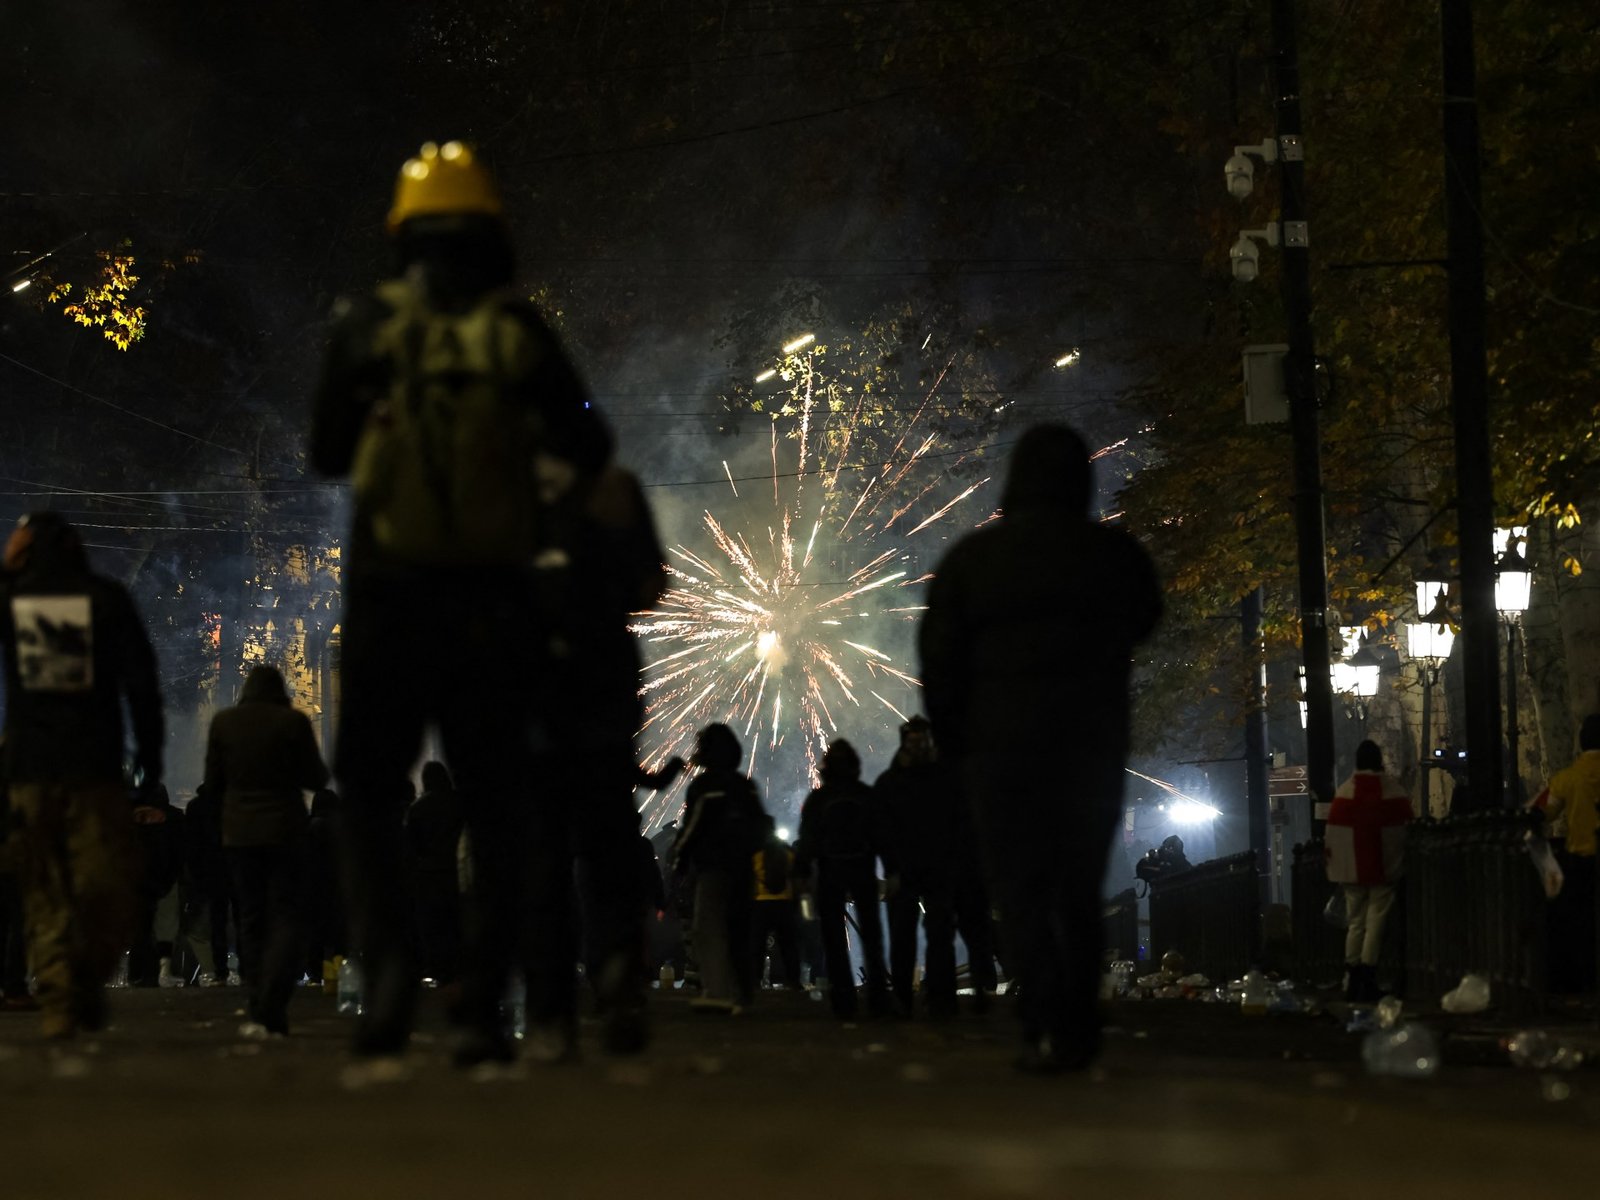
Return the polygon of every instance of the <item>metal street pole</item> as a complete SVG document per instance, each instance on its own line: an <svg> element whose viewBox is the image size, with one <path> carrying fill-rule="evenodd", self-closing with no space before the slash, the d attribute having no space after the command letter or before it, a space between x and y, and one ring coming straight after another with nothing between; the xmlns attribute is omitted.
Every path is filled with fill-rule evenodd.
<svg viewBox="0 0 1600 1200"><path fill-rule="evenodd" d="M1518 617L1511 615L1506 618L1507 634L1506 695L1507 745L1508 750L1507 773L1507 803L1514 808L1521 808L1525 802L1520 769L1520 736L1518 702Z"/></svg>
<svg viewBox="0 0 1600 1200"><path fill-rule="evenodd" d="M1501 714L1493 541L1494 503L1486 375L1483 249L1473 27L1470 0L1440 0L1443 69L1443 129L1448 250L1448 302L1462 608L1461 633L1468 779L1472 806L1483 810L1502 804Z"/></svg>
<svg viewBox="0 0 1600 1200"><path fill-rule="evenodd" d="M1305 682L1308 785L1313 805L1313 829L1319 833L1335 788L1333 695L1329 670L1329 634L1323 485L1320 458L1320 434L1314 373L1315 355L1312 330L1308 234L1294 6L1292 0L1272 0L1272 26L1275 63L1277 133L1281 186L1281 284L1289 348L1284 365L1292 432L1301 635Z"/></svg>
<svg viewBox="0 0 1600 1200"><path fill-rule="evenodd" d="M1439 670L1429 662L1421 667L1420 674L1424 689L1422 702L1420 748L1421 752L1420 799L1419 816L1426 818L1431 814L1430 802L1432 758L1432 718L1431 695Z"/></svg>
<svg viewBox="0 0 1600 1200"><path fill-rule="evenodd" d="M1267 749L1266 667L1262 635L1264 608L1264 590L1259 586L1245 596L1241 604L1242 640L1250 682L1249 697L1245 714L1245 754L1249 845L1256 858L1256 868L1264 891L1269 877L1277 871L1277 864L1271 861L1269 836L1270 826Z"/></svg>

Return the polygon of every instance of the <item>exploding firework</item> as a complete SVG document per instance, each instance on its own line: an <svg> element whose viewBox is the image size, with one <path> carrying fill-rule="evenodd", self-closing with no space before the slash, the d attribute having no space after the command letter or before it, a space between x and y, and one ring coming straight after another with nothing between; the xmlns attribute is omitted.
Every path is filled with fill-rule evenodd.
<svg viewBox="0 0 1600 1200"><path fill-rule="evenodd" d="M771 509L736 526L706 510L701 524L708 543L697 551L681 544L670 548L669 589L655 609L637 616L631 628L647 642L650 660L642 675L648 764L656 767L674 754L688 758L697 730L717 720L733 726L750 748L750 773L771 772L780 754L796 749L808 781L827 742L841 732L898 723L914 710L915 676L881 642L887 621L909 621L924 608L913 589L931 577L916 566L925 559L919 543L991 481L986 476L961 488L959 468L980 451L946 446L944 435L924 427L944 376L941 372L911 411L885 463L851 464L847 457L871 415L863 395L841 405L835 392L823 403L814 345L809 340L784 347L793 400L770 426ZM678 807L677 794L668 794L646 816L650 829L663 824ZM795 443L793 470L780 471L780 441ZM818 427L821 414L837 422L824 439ZM724 473L736 498L739 482L724 461ZM763 479L758 484L764 509L768 490Z"/></svg>

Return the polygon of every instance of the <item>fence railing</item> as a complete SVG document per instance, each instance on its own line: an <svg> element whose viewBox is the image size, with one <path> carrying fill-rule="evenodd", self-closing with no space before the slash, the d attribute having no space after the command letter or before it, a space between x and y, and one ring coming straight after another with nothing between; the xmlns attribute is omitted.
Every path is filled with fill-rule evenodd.
<svg viewBox="0 0 1600 1200"><path fill-rule="evenodd" d="M1404 877L1388 922L1377 975L1384 986L1415 1000L1436 1000L1471 972L1488 978L1496 1007L1509 1014L1526 1014L1541 1009L1546 989L1547 905L1537 872L1531 866L1523 838L1531 819L1521 811L1501 810L1413 822L1408 828ZM1294 848L1293 928L1296 972L1302 981L1322 987L1336 983L1344 971L1343 932L1326 922L1322 910L1339 886L1326 880L1322 841L1314 840Z"/></svg>
<svg viewBox="0 0 1600 1200"><path fill-rule="evenodd" d="M1436 997L1455 986L1465 972L1487 976L1498 1007L1515 1014L1541 1010L1546 990L1547 903L1538 875L1530 863L1524 840L1532 819L1521 811L1501 810L1416 822L1409 827L1406 855L1406 878L1411 901L1406 912L1408 987L1414 997Z"/></svg>
<svg viewBox="0 0 1600 1200"><path fill-rule="evenodd" d="M1204 862L1186 871L1150 883L1150 954L1152 965L1159 965L1167 950L1176 950L1183 956L1189 972L1198 972L1218 982L1237 977L1256 961L1259 951L1260 921L1260 894L1257 862L1252 852Z"/></svg>
<svg viewBox="0 0 1600 1200"><path fill-rule="evenodd" d="M1102 917L1102 946L1114 958L1137 962L1139 945L1139 901L1135 889L1129 888L1104 901Z"/></svg>

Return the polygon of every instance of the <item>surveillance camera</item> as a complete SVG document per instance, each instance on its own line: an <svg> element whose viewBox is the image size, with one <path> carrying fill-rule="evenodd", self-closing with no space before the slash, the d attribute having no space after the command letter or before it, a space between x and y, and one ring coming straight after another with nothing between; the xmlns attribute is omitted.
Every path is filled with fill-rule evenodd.
<svg viewBox="0 0 1600 1200"><path fill-rule="evenodd" d="M1259 271L1259 251L1252 239L1242 233L1230 250L1230 257L1233 276L1237 281L1247 283L1252 282L1257 278Z"/></svg>
<svg viewBox="0 0 1600 1200"><path fill-rule="evenodd" d="M1247 156L1237 153L1228 159L1225 165L1225 178L1229 194L1240 201L1250 196L1253 190L1253 164Z"/></svg>

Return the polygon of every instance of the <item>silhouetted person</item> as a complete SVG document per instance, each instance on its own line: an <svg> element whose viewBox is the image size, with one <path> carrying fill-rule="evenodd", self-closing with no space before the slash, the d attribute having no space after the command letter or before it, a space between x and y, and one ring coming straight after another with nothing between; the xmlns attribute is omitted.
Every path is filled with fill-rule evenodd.
<svg viewBox="0 0 1600 1200"><path fill-rule="evenodd" d="M229 981L228 955L230 951L229 918L233 908L231 883L222 838L221 797L202 783L184 811L184 844L187 881L184 922L201 963L203 986L219 985ZM205 946L202 958L199 946L203 941Z"/></svg>
<svg viewBox="0 0 1600 1200"><path fill-rule="evenodd" d="M739 771L743 747L727 725L713 723L700 731L692 763L700 770L688 787L682 830L672 852L676 867L693 872L693 942L703 990L692 1006L701 1011L733 1013L751 1002L754 980L748 953L752 896L751 857L764 839L770 824L753 781Z"/></svg>
<svg viewBox="0 0 1600 1200"><path fill-rule="evenodd" d="M343 842L340 832L339 797L330 788L322 788L314 794L309 812L307 868L308 872L307 971L314 978L322 978L326 986L334 977L334 960L346 955L342 860Z"/></svg>
<svg viewBox="0 0 1600 1200"><path fill-rule="evenodd" d="M970 970L980 1009L997 986L987 893L982 881L974 825L958 779L940 759L928 720L915 716L900 728L901 745L891 766L875 781L874 793L885 814L900 869L900 887L888 901L891 979L898 1004L909 1015L914 1005L913 977L917 958L919 921L925 928L927 1010L931 1017L953 1017L957 1012L955 940L958 924L968 952Z"/></svg>
<svg viewBox="0 0 1600 1200"><path fill-rule="evenodd" d="M602 1045L608 1052L624 1054L642 1051L648 1039L644 970L646 928L641 918L648 901L638 855L640 820L633 796L639 782L669 784L676 773L671 763L656 775L639 770L634 739L645 718L639 691L640 658L629 615L655 604L665 583L664 556L643 490L633 476L612 464L590 483L579 504L553 510L536 577L549 646L542 721L553 747L539 758L539 774L553 783L535 847L535 879L576 878L580 922L563 906L574 893L570 888L558 894L541 891L534 925L544 959L569 964L577 958L571 940L561 941L555 931L578 928L584 958L603 1018ZM568 970L553 982L541 1020L570 1047L576 1029L574 978Z"/></svg>
<svg viewBox="0 0 1600 1200"><path fill-rule="evenodd" d="M886 877L894 878L895 865L882 814L874 800L871 788L861 780L861 762L854 748L844 740L831 741L818 767L820 784L802 803L795 869L813 884L833 1011L841 1020L854 1017L859 1007L846 930L846 902L853 900L865 964L868 1009L871 1016L888 1016L892 1011L885 961L876 863L883 861Z"/></svg>
<svg viewBox="0 0 1600 1200"><path fill-rule="evenodd" d="M607 469L613 442L560 345L533 306L513 292L514 256L498 190L468 146L429 144L401 170L388 223L398 258L399 275L338 310L316 399L310 448L312 464L325 475L352 475L355 518L346 553L337 770L352 878L352 939L363 960L368 993L353 1048L364 1057L396 1054L409 1040L418 979L408 946L409 906L401 861L407 779L429 725L435 726L456 782L470 837L475 929L460 1012L466 1028L456 1059L463 1066L514 1056L499 1009L513 965L528 977L529 1052L545 1060L566 1056L574 1029L572 963L559 915L572 901L563 781L537 775L535 760L563 749L546 722L559 649L550 626L547 574L560 574L571 557L558 530ZM634 771L631 746L619 769L626 789Z"/></svg>
<svg viewBox="0 0 1600 1200"><path fill-rule="evenodd" d="M185 857L185 832L182 812L172 805L168 790L160 784L144 790L145 801L133 814L140 867L137 890L139 908L134 939L129 949L129 983L138 986L175 988L185 983L173 970L173 942L160 934L166 932L158 915L164 901L177 885Z"/></svg>
<svg viewBox="0 0 1600 1200"><path fill-rule="evenodd" d="M1592 993L1596 976L1595 904L1597 828L1600 824L1600 713L1585 716L1579 732L1579 755L1566 767L1556 773L1532 804L1544 814L1546 832L1565 877L1560 894L1550 903L1549 924L1550 940L1549 969L1551 989L1576 994Z"/></svg>
<svg viewBox="0 0 1600 1200"><path fill-rule="evenodd" d="M1328 880L1342 886L1347 919L1344 954L1347 974L1345 998L1354 1001L1375 1001L1381 998L1376 972L1386 923L1404 867L1406 828L1413 815L1407 792L1385 774L1381 748L1372 740L1363 740L1356 749L1354 774L1338 788L1330 806L1324 838Z"/></svg>
<svg viewBox="0 0 1600 1200"><path fill-rule="evenodd" d="M754 891L751 949L755 977L758 982L767 957L770 938L773 961L786 987L795 988L801 987L799 941L799 915L796 889L793 850L774 830L753 857Z"/></svg>
<svg viewBox="0 0 1600 1200"><path fill-rule="evenodd" d="M131 939L135 905L136 853L127 793L123 787L124 702L131 722L139 778L147 791L161 784L164 734L155 658L138 613L122 585L91 572L78 531L52 512L23 517L7 543L0 609L0 642L5 654L6 696L4 757L31 962L44 1037L60 1039L103 1027L106 1018L103 986ZM135 815L149 807L136 795Z"/></svg>
<svg viewBox="0 0 1600 1200"><path fill-rule="evenodd" d="M422 974L442 984L454 983L458 977L463 936L462 914L457 867L457 849L465 820L447 766L432 760L422 768L422 793L409 806L405 830L406 857L411 884Z"/></svg>
<svg viewBox="0 0 1600 1200"><path fill-rule="evenodd" d="M322 787L328 777L309 717L292 707L281 673L273 666L259 665L249 671L237 704L212 718L206 753L205 787L222 799L222 836L236 898L240 967L248 998L242 1035L256 1037L288 1033L287 1005L302 972L306 933L308 814L303 793Z"/></svg>
<svg viewBox="0 0 1600 1200"><path fill-rule="evenodd" d="M1020 979L1024 1050L1019 1067L1048 1070L1082 1068L1099 1050L1100 888L1121 805L1129 732L1130 659L1133 647L1153 630L1161 611L1160 591L1150 559L1132 536L1090 517L1091 471L1086 443L1069 427L1048 425L1030 429L1016 446L1002 499L1003 517L961 539L937 568L919 636L927 705L942 752L960 774L977 818L991 891L1000 909L1006 961Z"/></svg>

